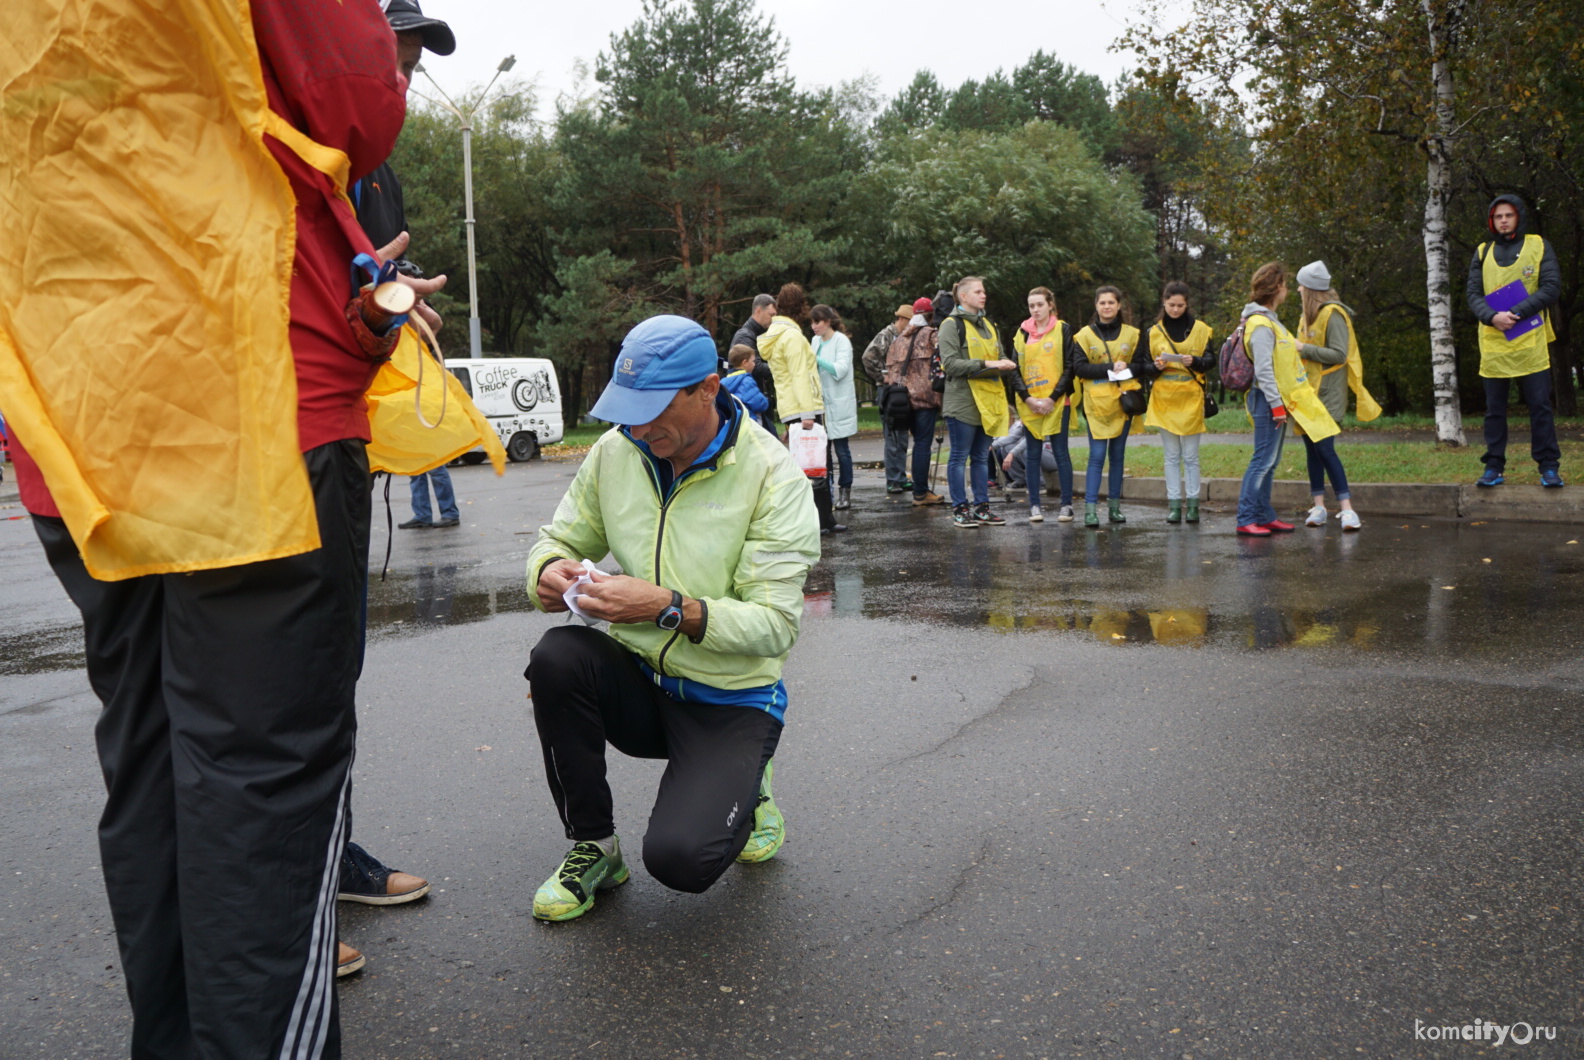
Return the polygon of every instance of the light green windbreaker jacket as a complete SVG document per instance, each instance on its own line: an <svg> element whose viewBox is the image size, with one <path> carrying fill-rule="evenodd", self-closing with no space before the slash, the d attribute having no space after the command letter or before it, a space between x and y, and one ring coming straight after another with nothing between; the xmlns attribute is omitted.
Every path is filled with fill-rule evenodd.
<svg viewBox="0 0 1584 1060"><path fill-rule="evenodd" d="M538 574L554 558L600 561L609 553L626 573L703 601L708 611L702 641L694 643L679 631L664 632L652 623L610 625L610 635L662 675L697 681L722 689L754 688L775 683L799 632L805 575L821 554L818 521L808 481L786 449L739 407L733 432L710 466L686 472L662 506L656 475L640 448L617 428L606 433L592 447L548 526L541 527L527 562L528 594L538 609Z"/></svg>

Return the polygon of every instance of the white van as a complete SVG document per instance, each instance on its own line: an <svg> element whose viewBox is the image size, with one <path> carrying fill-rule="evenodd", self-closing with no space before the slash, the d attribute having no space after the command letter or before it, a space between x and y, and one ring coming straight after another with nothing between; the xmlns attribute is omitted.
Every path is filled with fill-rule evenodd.
<svg viewBox="0 0 1584 1060"><path fill-rule="evenodd" d="M459 380L476 405L494 427L510 460L526 461L537 457L541 446L562 441L564 431L561 400L556 372L551 360L539 358L447 358L444 364ZM480 464L486 457L481 447L465 454L460 459L467 464Z"/></svg>

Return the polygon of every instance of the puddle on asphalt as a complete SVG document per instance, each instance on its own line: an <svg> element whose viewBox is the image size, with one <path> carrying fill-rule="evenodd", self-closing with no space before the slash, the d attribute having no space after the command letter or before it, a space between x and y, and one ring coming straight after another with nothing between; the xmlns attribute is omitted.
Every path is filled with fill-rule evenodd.
<svg viewBox="0 0 1584 1060"><path fill-rule="evenodd" d="M1242 542L1223 534L1138 528L1098 532L1066 527L1015 526L966 534L941 533L922 520L901 519L834 542L807 581L805 613L1078 637L1122 647L1140 644L1236 650L1343 648L1451 653L1507 652L1531 645L1546 630L1570 629L1584 602L1584 545L1567 549L1568 528L1472 528L1380 525L1363 535L1301 534L1280 541ZM426 566L370 579L368 614L369 638L405 636L532 610L515 564ZM0 645L0 676L83 668L81 628L60 627L7 636Z"/></svg>
<svg viewBox="0 0 1584 1060"><path fill-rule="evenodd" d="M84 669L85 664L85 650L82 628L80 624L9 634L0 639L0 676L17 676Z"/></svg>

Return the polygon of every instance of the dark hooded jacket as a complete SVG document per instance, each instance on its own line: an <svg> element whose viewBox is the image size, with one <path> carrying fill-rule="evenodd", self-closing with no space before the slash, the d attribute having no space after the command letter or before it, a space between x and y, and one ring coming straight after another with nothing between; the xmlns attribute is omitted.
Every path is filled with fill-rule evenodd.
<svg viewBox="0 0 1584 1060"><path fill-rule="evenodd" d="M1491 245L1487 252L1495 255L1496 264L1505 268L1516 260L1529 229L1529 215L1525 202L1515 194L1500 195L1491 202L1487 220ZM1523 318L1553 307L1559 302L1561 290L1561 274L1554 248L1546 241L1541 264L1537 289L1531 296L1513 308L1514 315ZM1489 325L1495 315L1485 298L1482 257L1477 246L1469 268L1466 288L1468 304L1476 317L1482 324ZM1518 210L1518 223L1513 233L1505 236L1496 233L1492 218L1495 208L1502 203L1509 203Z"/></svg>

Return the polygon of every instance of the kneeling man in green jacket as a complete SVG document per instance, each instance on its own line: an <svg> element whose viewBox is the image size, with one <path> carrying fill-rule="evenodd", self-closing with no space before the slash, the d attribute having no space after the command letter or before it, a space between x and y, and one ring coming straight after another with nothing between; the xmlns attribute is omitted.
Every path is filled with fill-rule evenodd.
<svg viewBox="0 0 1584 1060"><path fill-rule="evenodd" d="M732 862L769 861L784 842L785 823L771 796L772 761L788 704L781 668L798 634L806 573L820 556L819 527L808 480L785 449L719 384L715 344L700 324L679 316L656 316L636 326L624 340L610 381L591 414L618 426L595 443L548 526L542 527L528 560L528 589L537 609L567 612L566 591L586 576L573 600L583 616L610 622L609 634L575 623L551 629L534 647L527 672L550 791L573 849L535 895L533 915L544 920L571 920L591 909L596 892L625 883L629 875L614 828L612 798L606 779L605 744L633 757L668 760L643 843L643 863L653 876L673 889L698 894L712 885ZM624 573L609 576L582 565L609 553Z"/></svg>

